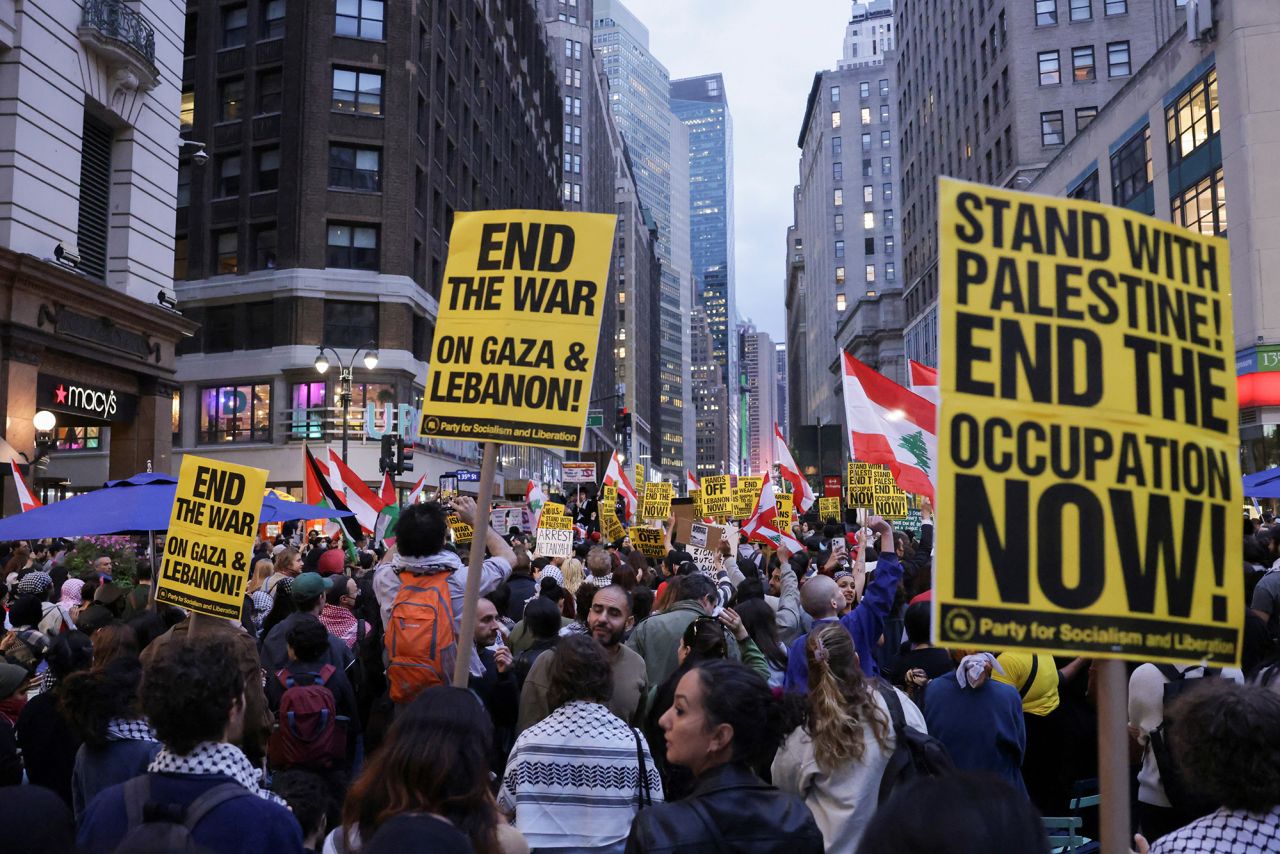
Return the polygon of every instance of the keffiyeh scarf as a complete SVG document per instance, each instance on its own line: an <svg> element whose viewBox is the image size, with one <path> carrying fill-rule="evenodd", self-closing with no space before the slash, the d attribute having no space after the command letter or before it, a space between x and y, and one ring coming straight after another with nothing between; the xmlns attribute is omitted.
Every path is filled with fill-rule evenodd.
<svg viewBox="0 0 1280 854"><path fill-rule="evenodd" d="M188 775L219 775L229 777L258 797L284 805L285 801L273 793L261 788L259 773L237 746L224 742L201 742L187 755L176 755L163 747L147 768L149 773L168 773Z"/></svg>
<svg viewBox="0 0 1280 854"><path fill-rule="evenodd" d="M112 718L108 723L106 734L107 739L113 741L140 741L157 742L158 740L153 730L145 719Z"/></svg>

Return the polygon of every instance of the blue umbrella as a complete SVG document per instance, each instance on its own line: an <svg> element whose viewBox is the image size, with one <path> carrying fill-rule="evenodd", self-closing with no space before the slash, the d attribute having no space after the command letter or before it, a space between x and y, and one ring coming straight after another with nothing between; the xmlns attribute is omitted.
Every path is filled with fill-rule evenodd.
<svg viewBox="0 0 1280 854"><path fill-rule="evenodd" d="M1257 487L1275 480L1280 479L1280 466L1266 470L1246 475L1243 476L1243 483L1247 491L1250 487Z"/></svg>
<svg viewBox="0 0 1280 854"><path fill-rule="evenodd" d="M156 473L142 473L127 479L110 481L101 489L0 519L0 540L36 539L166 531L173 509L177 481L172 476ZM328 518L353 514L328 508L283 501L270 497L264 499L260 523Z"/></svg>

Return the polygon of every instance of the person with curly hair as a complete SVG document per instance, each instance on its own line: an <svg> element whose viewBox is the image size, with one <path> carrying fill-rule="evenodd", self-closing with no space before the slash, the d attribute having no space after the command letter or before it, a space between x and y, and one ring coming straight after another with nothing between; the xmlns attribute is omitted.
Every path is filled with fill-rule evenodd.
<svg viewBox="0 0 1280 854"><path fill-rule="evenodd" d="M609 659L600 643L586 636L572 635L560 639L547 671L547 696L552 713L520 733L510 756L497 804L523 834L533 850L585 850L621 854L634 817L644 806L664 800L661 779L642 735L606 707L614 688Z"/></svg>
<svg viewBox="0 0 1280 854"><path fill-rule="evenodd" d="M191 839L202 850L232 854L302 854L301 830L280 798L260 787L260 773L234 743L246 723L245 681L232 645L221 636L194 634L181 643L170 643L156 650L144 666L140 691L142 710L163 746L149 765L146 774L104 790L89 803L81 822L76 843L85 851L113 851L149 818L162 814L192 824ZM188 812L199 800L198 811Z"/></svg>
<svg viewBox="0 0 1280 854"><path fill-rule="evenodd" d="M777 787L803 798L821 829L827 853L850 854L857 850L860 839L878 803L880 780L897 744L885 698L859 666L851 635L839 624L829 624L810 632L806 644L809 677L803 724L791 731L774 759L771 774ZM923 732L926 728L924 717L906 695L892 688L908 725Z"/></svg>
<svg viewBox="0 0 1280 854"><path fill-rule="evenodd" d="M1216 810L1160 838L1150 848L1150 854L1177 854L1206 851L1280 851L1280 743L1275 735L1280 731L1280 693L1260 685L1240 685L1227 680L1208 680L1180 696L1169 712L1178 724L1171 734L1174 755L1200 794L1221 806ZM1139 837L1138 851L1146 852L1146 842Z"/></svg>

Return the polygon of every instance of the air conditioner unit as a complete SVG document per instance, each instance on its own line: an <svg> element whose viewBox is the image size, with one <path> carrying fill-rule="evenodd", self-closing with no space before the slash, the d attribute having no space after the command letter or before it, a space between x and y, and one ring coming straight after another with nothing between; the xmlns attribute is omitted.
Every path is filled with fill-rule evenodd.
<svg viewBox="0 0 1280 854"><path fill-rule="evenodd" d="M1189 43L1199 43L1210 38L1214 29L1214 0L1187 0L1186 7L1187 22L1186 36Z"/></svg>

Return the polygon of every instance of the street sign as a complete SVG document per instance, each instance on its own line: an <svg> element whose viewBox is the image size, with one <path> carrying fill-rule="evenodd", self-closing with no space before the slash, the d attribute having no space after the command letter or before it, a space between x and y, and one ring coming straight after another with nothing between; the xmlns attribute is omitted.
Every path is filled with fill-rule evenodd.
<svg viewBox="0 0 1280 854"><path fill-rule="evenodd" d="M603 427L604 419L602 410L589 410L586 419L585 425L587 428L596 427Z"/></svg>
<svg viewBox="0 0 1280 854"><path fill-rule="evenodd" d="M453 474L459 482L480 482L480 471L464 470L458 470Z"/></svg>

